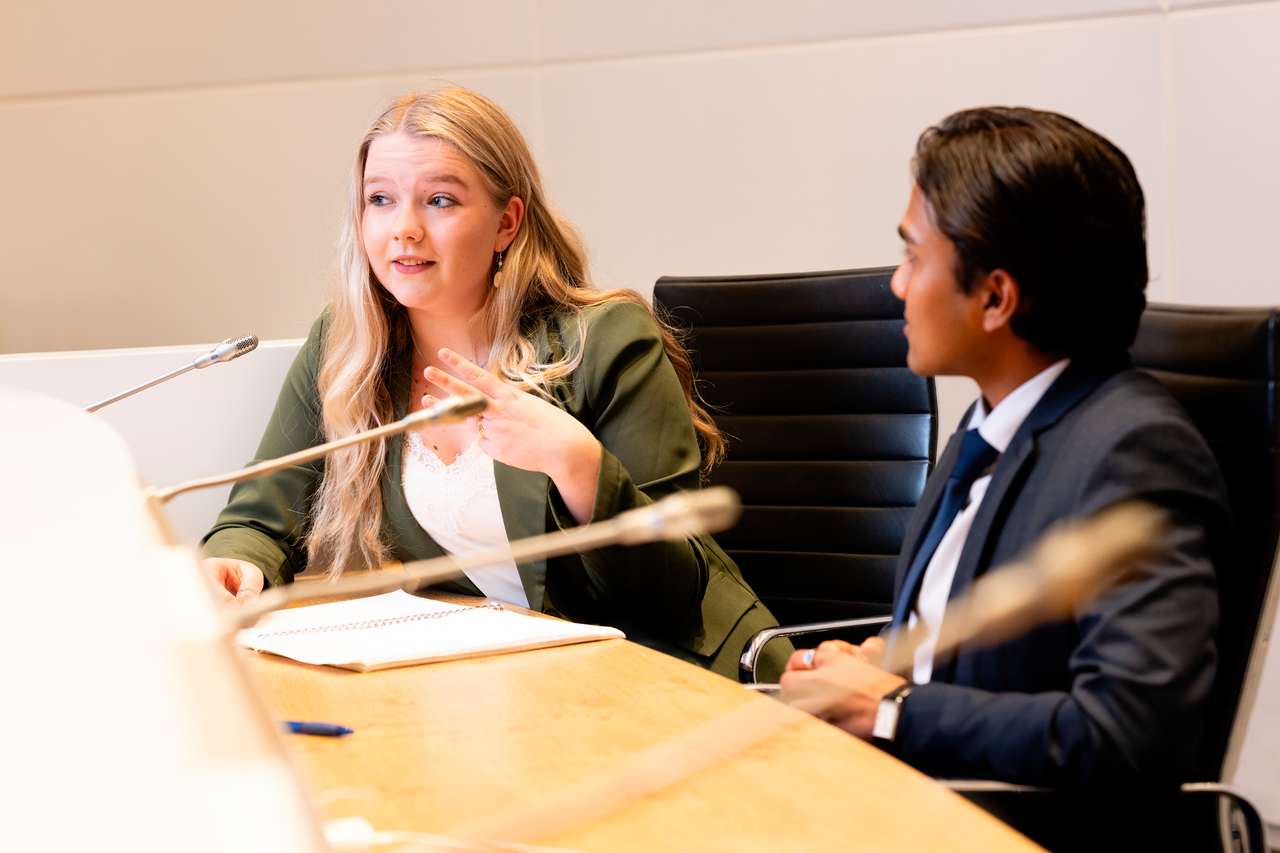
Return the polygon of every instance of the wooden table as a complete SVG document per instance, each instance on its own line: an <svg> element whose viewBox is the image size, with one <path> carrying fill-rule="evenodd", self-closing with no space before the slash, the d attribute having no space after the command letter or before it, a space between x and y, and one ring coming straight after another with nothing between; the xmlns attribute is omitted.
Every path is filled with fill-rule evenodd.
<svg viewBox="0 0 1280 853"><path fill-rule="evenodd" d="M728 712L769 714L777 709L776 700L750 692L723 678L627 641L609 641L361 674L245 652L278 719L324 720L351 726L357 733L341 739L289 736L286 744L313 794L333 791L343 797L320 808L322 818L363 815L379 830L443 833L522 803L536 803L550 792L610 773L634 758ZM680 780L625 804L603 817L570 824L547 837L527 838L529 843L586 851L819 851L838 850L1026 852L1040 848L960 797L879 750L807 715L787 709L771 735Z"/></svg>

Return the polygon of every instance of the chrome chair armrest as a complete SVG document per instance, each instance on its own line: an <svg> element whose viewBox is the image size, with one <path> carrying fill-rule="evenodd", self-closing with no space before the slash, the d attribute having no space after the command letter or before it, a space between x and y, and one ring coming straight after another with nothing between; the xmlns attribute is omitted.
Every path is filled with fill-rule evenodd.
<svg viewBox="0 0 1280 853"><path fill-rule="evenodd" d="M1256 809L1239 791L1218 782L1184 783L1178 791L1131 791L1125 794L1115 791L1057 791L1048 788L975 779L937 779L943 785L1049 849L1065 853L1151 849L1189 849L1231 853L1267 853L1266 829Z"/></svg>
<svg viewBox="0 0 1280 853"><path fill-rule="evenodd" d="M1183 797L1198 795L1218 796L1218 828L1224 851L1243 851L1247 853L1265 853L1269 849L1266 826L1259 812L1243 793L1229 785L1218 782L1202 782L1198 783L1185 783L1179 788Z"/></svg>
<svg viewBox="0 0 1280 853"><path fill-rule="evenodd" d="M739 676L742 683L756 683L756 669L761 652L768 642L777 638L847 628L863 627L889 624L892 620L892 616L883 616L796 625L763 630L750 637L741 654Z"/></svg>
<svg viewBox="0 0 1280 853"><path fill-rule="evenodd" d="M1052 793L1054 789L1046 787L1016 784L991 780L973 779L946 779L940 778L935 780L941 785L957 793L980 792L1023 793Z"/></svg>

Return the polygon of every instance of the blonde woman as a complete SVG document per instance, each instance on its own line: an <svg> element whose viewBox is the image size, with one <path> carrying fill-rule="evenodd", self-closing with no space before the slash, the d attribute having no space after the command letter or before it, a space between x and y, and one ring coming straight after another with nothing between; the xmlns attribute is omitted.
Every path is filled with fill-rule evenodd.
<svg viewBox="0 0 1280 853"><path fill-rule="evenodd" d="M583 247L574 229L548 205L528 146L508 116L485 97L465 89L444 88L403 96L374 121L357 150L333 296L290 370L257 456L263 460L385 424L452 394L480 391L490 400L482 417L356 448L237 487L205 542L207 567L228 602L254 598L265 584L284 584L305 567L327 572L433 557L599 520L699 484L700 472L723 455L723 439L694 396L687 354L632 291L597 292L589 283ZM451 587L579 621L618 625L633 639L733 677L743 644L751 632L777 624L710 536L690 541L615 548L517 566L512 562L484 567ZM771 664L780 673L790 648L778 648Z"/></svg>

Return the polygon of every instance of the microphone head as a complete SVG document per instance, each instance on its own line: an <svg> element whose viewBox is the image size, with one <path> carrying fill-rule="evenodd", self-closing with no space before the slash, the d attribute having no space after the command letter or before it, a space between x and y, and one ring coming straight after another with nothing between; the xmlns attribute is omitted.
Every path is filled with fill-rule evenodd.
<svg viewBox="0 0 1280 853"><path fill-rule="evenodd" d="M618 541L623 544L637 544L658 540L673 541L728 529L736 524L742 514L742 505L739 496L733 489L721 486L694 491L683 491L670 495L651 506L620 514L614 518L623 527Z"/></svg>
<svg viewBox="0 0 1280 853"><path fill-rule="evenodd" d="M479 392L446 398L430 408L410 415L403 420L411 428L431 424L441 424L454 423L483 412L487 406L488 399Z"/></svg>
<svg viewBox="0 0 1280 853"><path fill-rule="evenodd" d="M239 357L252 351L258 346L259 340L255 334L251 334L224 341L219 347L230 346L233 350L230 355L220 359L220 361L229 361Z"/></svg>
<svg viewBox="0 0 1280 853"><path fill-rule="evenodd" d="M225 363L254 350L258 345L258 338L252 334L228 339L217 345L209 352L195 359L193 363L196 368L203 368L216 363Z"/></svg>

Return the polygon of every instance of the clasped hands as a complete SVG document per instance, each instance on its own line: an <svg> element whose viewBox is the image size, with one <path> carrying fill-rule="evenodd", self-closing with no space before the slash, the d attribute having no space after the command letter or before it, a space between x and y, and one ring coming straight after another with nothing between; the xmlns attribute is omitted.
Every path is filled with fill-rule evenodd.
<svg viewBox="0 0 1280 853"><path fill-rule="evenodd" d="M858 645L838 640L822 642L816 649L797 651L792 655L780 680L782 701L828 722L865 740L870 739L881 698L907 681L881 668L886 649L885 641L877 635Z"/></svg>

